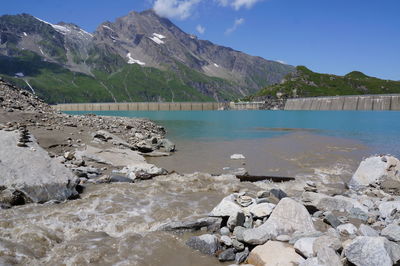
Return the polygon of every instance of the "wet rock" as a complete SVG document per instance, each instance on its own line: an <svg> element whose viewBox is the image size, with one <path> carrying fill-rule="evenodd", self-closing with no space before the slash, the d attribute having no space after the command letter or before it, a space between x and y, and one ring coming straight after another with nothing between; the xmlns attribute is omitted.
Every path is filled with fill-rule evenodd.
<svg viewBox="0 0 400 266"><path fill-rule="evenodd" d="M179 221L171 222L163 225L158 228L158 230L165 231L192 231L199 230L203 227L205 227L209 228L214 226L215 225L220 226L222 222L221 218L208 217L206 218L202 218L195 221L187 221L183 222Z"/></svg>
<svg viewBox="0 0 400 266"><path fill-rule="evenodd" d="M236 253L235 258L235 263L240 264L244 262L246 260L249 255L249 250L247 247L241 252Z"/></svg>
<svg viewBox="0 0 400 266"><path fill-rule="evenodd" d="M361 189L373 184L380 184L385 183L391 188L400 188L400 161L396 158L392 156L387 155L383 156L374 156L364 159L360 164L358 168L352 177L349 183L350 188L357 190Z"/></svg>
<svg viewBox="0 0 400 266"><path fill-rule="evenodd" d="M344 224L337 226L336 230L342 235L345 236L352 236L356 235L358 231L357 228L357 227L350 223L346 223L348 224Z"/></svg>
<svg viewBox="0 0 400 266"><path fill-rule="evenodd" d="M399 242L400 242L400 226L397 224L389 224L388 226L384 228L381 232L381 236L383 236L392 241Z"/></svg>
<svg viewBox="0 0 400 266"><path fill-rule="evenodd" d="M235 259L235 250L234 248L230 248L220 253L218 257L219 261L223 262L226 261L234 261Z"/></svg>
<svg viewBox="0 0 400 266"><path fill-rule="evenodd" d="M211 255L213 255L218 251L219 247L219 242L216 236L209 234L203 234L205 235L191 237L186 243L188 246L194 249L199 251L204 254Z"/></svg>
<svg viewBox="0 0 400 266"><path fill-rule="evenodd" d="M315 237L305 237L307 238L302 238L297 241L296 242L294 246L295 250L300 254L307 258L313 257L314 255L313 245L315 240L318 239Z"/></svg>
<svg viewBox="0 0 400 266"><path fill-rule="evenodd" d="M356 265L371 266L379 265L382 266L390 266L396 263L400 258L400 247L396 244L390 241L383 237L371 237L361 236L354 239L350 244L345 247L344 252L345 255L350 262Z"/></svg>
<svg viewBox="0 0 400 266"><path fill-rule="evenodd" d="M233 194L226 197L210 212L209 216L224 217L229 217L237 214L237 213L242 211L241 207L235 202L235 198Z"/></svg>
<svg viewBox="0 0 400 266"><path fill-rule="evenodd" d="M232 232L236 226L243 226L245 222L245 218L246 218L243 212L241 211L240 211L230 216L227 222L227 226Z"/></svg>
<svg viewBox="0 0 400 266"><path fill-rule="evenodd" d="M132 183L132 179L129 178L125 175L118 174L114 173L111 173L109 177L109 181L112 183Z"/></svg>
<svg viewBox="0 0 400 266"><path fill-rule="evenodd" d="M262 225L254 229L248 229L243 232L244 242L251 244L262 244L269 240L282 234L286 234L290 235L296 231L305 232L314 232L315 230L311 217L307 210L304 206L290 198L283 198L274 209L269 219Z"/></svg>
<svg viewBox="0 0 400 266"><path fill-rule="evenodd" d="M81 166L81 167L74 168L72 169L73 173L77 175L79 177L87 177L91 174L94 174L94 176L97 176L101 174L101 172L98 168L90 167L85 167Z"/></svg>
<svg viewBox="0 0 400 266"><path fill-rule="evenodd" d="M167 170L158 167L152 164L144 163L139 163L137 164L128 166L123 168L120 172L125 174L132 180L143 180L150 179L157 176L162 175L168 174Z"/></svg>
<svg viewBox="0 0 400 266"><path fill-rule="evenodd" d="M163 149L164 150L167 152L174 152L175 150L175 145L174 143L167 139L162 139L160 145Z"/></svg>
<svg viewBox="0 0 400 266"><path fill-rule="evenodd" d="M304 261L304 258L297 254L293 247L287 243L276 241L269 241L264 244L256 247L250 252L247 261L248 263L256 266L273 265L295 265L300 263Z"/></svg>
<svg viewBox="0 0 400 266"><path fill-rule="evenodd" d="M259 204L254 204L248 207L246 210L249 211L252 216L256 218L263 218L269 216L276 205L271 203L261 203Z"/></svg>
<svg viewBox="0 0 400 266"><path fill-rule="evenodd" d="M361 224L359 228L360 235L365 236L375 237L379 236L379 234L376 230L369 226L364 224Z"/></svg>

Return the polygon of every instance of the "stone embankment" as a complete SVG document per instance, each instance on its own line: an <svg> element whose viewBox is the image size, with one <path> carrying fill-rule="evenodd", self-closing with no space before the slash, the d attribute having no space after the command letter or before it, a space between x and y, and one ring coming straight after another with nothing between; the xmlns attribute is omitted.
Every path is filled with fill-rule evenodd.
<svg viewBox="0 0 400 266"><path fill-rule="evenodd" d="M175 145L164 137L166 133L165 129L146 119L136 119L96 116L92 115L74 116L59 113L32 94L0 80L0 142L3 146L0 150L0 208L6 208L27 203L42 203L50 201L59 201L79 197L78 193L83 191L84 183L133 182L167 173L167 171L146 162L143 156L167 156L175 150Z"/></svg>
<svg viewBox="0 0 400 266"><path fill-rule="evenodd" d="M340 193L328 191L328 183L306 181L302 191L293 190L294 182L289 193L275 188L254 193L246 191L231 194L227 196L205 217L196 221L174 222L161 226L160 230L172 231L203 230L203 234L191 237L186 244L199 252L216 257L220 262L229 261L242 265L244 263L257 266L266 265L360 265L393 265L400 262L400 161L393 156L373 156L362 161L349 183L349 188Z"/></svg>

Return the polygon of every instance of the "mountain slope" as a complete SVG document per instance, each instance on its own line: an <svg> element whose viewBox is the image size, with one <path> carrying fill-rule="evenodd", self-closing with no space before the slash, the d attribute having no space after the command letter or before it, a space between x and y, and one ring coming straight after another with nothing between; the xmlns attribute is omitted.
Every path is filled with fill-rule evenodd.
<svg viewBox="0 0 400 266"><path fill-rule="evenodd" d="M247 99L259 99L267 97L276 97L277 94L286 97L302 97L325 96L347 95L378 94L400 93L400 81L396 81L384 80L368 76L358 71L351 72L344 76L340 76L328 74L321 74L312 71L303 66L297 66L295 72L288 74L281 83L266 87Z"/></svg>
<svg viewBox="0 0 400 266"><path fill-rule="evenodd" d="M139 13L133 12L112 22L102 23L92 35L75 25L66 23L51 24L26 14L11 16L7 15L0 17L0 76L29 89L31 87L49 102L128 101L192 101L229 100L255 92L261 88L281 81L284 76L293 71L294 67L256 57L250 56L232 49L212 44L185 33L168 20L158 16L151 10Z"/></svg>

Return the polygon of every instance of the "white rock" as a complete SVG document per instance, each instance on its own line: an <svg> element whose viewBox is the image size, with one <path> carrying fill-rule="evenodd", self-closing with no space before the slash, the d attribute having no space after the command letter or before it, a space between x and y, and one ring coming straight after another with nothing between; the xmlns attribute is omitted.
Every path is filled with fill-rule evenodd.
<svg viewBox="0 0 400 266"><path fill-rule="evenodd" d="M390 224L381 231L381 235L389 239L390 240L397 242L400 242L400 226L396 224Z"/></svg>
<svg viewBox="0 0 400 266"><path fill-rule="evenodd" d="M396 182L400 185L400 161L396 158L392 156L373 156L363 160L354 174L351 179L349 185L353 189L360 189L374 183L379 183L386 180L391 180Z"/></svg>
<svg viewBox="0 0 400 266"><path fill-rule="evenodd" d="M338 226L336 229L341 235L354 235L356 234L358 230L357 229L353 224L349 223L345 224L343 224Z"/></svg>
<svg viewBox="0 0 400 266"><path fill-rule="evenodd" d="M233 216L242 211L242 209L235 201L235 196L232 194L222 199L222 201L210 212L209 216L222 217L229 216Z"/></svg>
<svg viewBox="0 0 400 266"><path fill-rule="evenodd" d="M259 204L254 204L246 208L245 207L245 212L248 212L256 218L262 218L270 215L272 211L275 207L277 205L270 203L261 203Z"/></svg>
<svg viewBox="0 0 400 266"><path fill-rule="evenodd" d="M379 236L379 234L376 230L369 226L364 224L361 224L359 228L359 231L362 236L366 236L375 237Z"/></svg>
<svg viewBox="0 0 400 266"><path fill-rule="evenodd" d="M297 254L292 246L286 243L277 241L269 241L262 245L257 246L251 251L247 260L248 263L257 266L262 265L266 266L281 265L297 265L303 262L304 258Z"/></svg>
<svg viewBox="0 0 400 266"><path fill-rule="evenodd" d="M383 266L390 266L397 262L400 258L400 246L390 241L383 237L369 237L361 236L354 239L349 245L345 246L344 253L348 260L352 263L356 265L369 266L374 266L378 265Z"/></svg>
<svg viewBox="0 0 400 266"><path fill-rule="evenodd" d="M245 159L245 156L241 154L234 154L230 156L230 159L238 160L241 159Z"/></svg>
<svg viewBox="0 0 400 266"><path fill-rule="evenodd" d="M306 208L301 204L289 198L282 198L272 212L268 220L262 225L254 229L248 229L243 232L243 237L245 242L251 244L262 244L271 239L283 234L290 235L297 231L306 233L311 232L315 232L315 230L312 219Z"/></svg>
<svg viewBox="0 0 400 266"><path fill-rule="evenodd" d="M294 246L295 250L304 256L304 257L309 258L314 256L314 252L313 247L314 241L318 238L314 237L306 237L298 240L296 242Z"/></svg>
<svg viewBox="0 0 400 266"><path fill-rule="evenodd" d="M383 202L378 206L380 214L382 218L390 218L392 213L400 211L400 201L389 201L387 202Z"/></svg>

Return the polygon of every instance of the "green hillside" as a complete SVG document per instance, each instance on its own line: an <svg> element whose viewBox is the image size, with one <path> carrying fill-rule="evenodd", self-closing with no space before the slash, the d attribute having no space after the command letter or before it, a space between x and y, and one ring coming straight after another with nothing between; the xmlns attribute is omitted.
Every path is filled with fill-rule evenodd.
<svg viewBox="0 0 400 266"><path fill-rule="evenodd" d="M0 56L0 76L6 80L30 90L25 80L33 87L37 95L49 103L94 102L102 102L151 101L215 101L215 96L199 92L192 84L201 84L205 86L216 88L226 85L228 81L218 78L209 77L199 72L190 69L182 64L177 63L178 70L171 69L164 71L154 68L140 66L136 64L126 65L114 72L108 73L96 70L92 76L70 71L60 65L43 61L41 57L31 52L25 51L21 56L15 57ZM239 96L235 91L219 90L218 98L225 99L232 99ZM15 73L23 73L25 77L17 77Z"/></svg>
<svg viewBox="0 0 400 266"><path fill-rule="evenodd" d="M269 86L261 90L257 93L249 97L246 97L246 100L267 97L276 97L278 93L282 93L282 97L304 97L325 96L348 95L373 94L379 94L400 93L400 81L396 81L384 80L373 77L370 77L360 72L356 71L351 72L344 76L340 76L328 74L324 74L316 73L303 66L296 67L296 72L287 75L282 83Z"/></svg>

